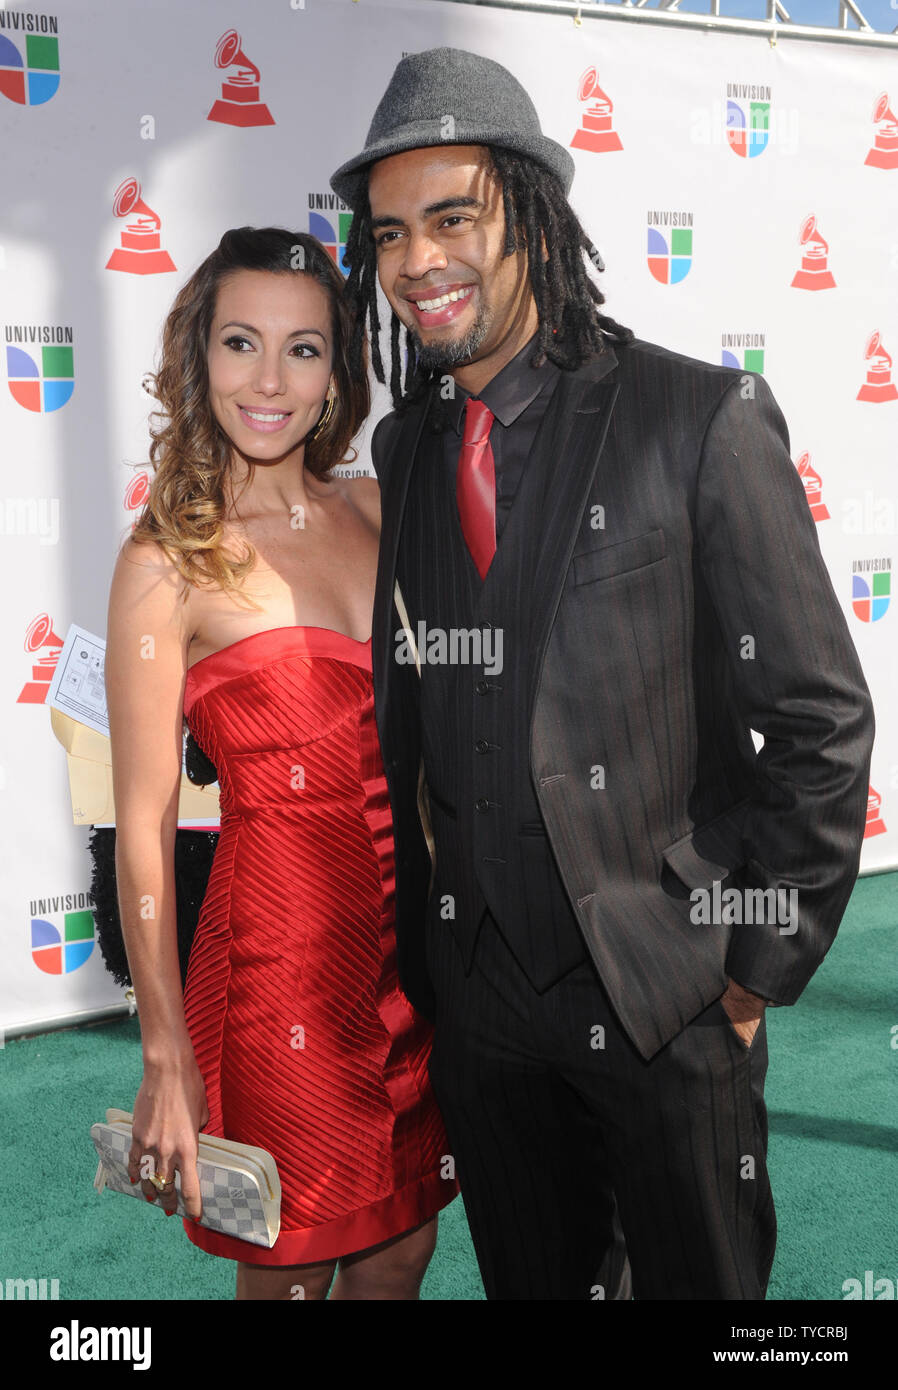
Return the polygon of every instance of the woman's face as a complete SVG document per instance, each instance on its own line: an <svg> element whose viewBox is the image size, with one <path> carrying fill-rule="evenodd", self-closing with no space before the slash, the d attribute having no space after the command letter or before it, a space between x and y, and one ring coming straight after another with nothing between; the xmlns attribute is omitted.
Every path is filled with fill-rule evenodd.
<svg viewBox="0 0 898 1390"><path fill-rule="evenodd" d="M207 350L210 402L214 415L239 454L258 463L278 463L298 448L318 422L330 379L333 347L327 294L310 275L243 270L232 273L220 286Z"/></svg>

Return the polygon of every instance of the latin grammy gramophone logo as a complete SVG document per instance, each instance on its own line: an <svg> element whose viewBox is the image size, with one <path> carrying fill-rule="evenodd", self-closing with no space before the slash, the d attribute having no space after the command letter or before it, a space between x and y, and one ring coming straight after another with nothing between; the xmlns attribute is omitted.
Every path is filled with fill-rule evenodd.
<svg viewBox="0 0 898 1390"><path fill-rule="evenodd" d="M160 229L162 219L142 200L140 185L136 178L128 177L116 189L113 202L113 213L118 218L128 218L135 214L132 220L126 223L120 234L120 246L113 251L105 268L132 274L143 275L171 272L176 268L168 252L161 248Z"/></svg>
<svg viewBox="0 0 898 1390"><path fill-rule="evenodd" d="M28 625L24 645L25 651L30 654L40 653L32 667L31 680L24 685L17 699L17 703L44 704L64 642L53 630L48 613L41 613Z"/></svg>
<svg viewBox="0 0 898 1390"><path fill-rule="evenodd" d="M877 127L873 145L868 152L864 164L870 166L885 169L898 169L898 119L890 108L888 93L884 91L875 99L872 118Z"/></svg>
<svg viewBox="0 0 898 1390"><path fill-rule="evenodd" d="M818 230L815 215L811 214L803 221L799 230L799 242L802 247L802 255L801 266L796 272L791 282L791 287L809 290L819 290L836 287L836 283L832 274L828 268L828 244Z"/></svg>
<svg viewBox="0 0 898 1390"><path fill-rule="evenodd" d="M891 379L892 358L882 345L880 332L876 330L870 335L865 346L864 356L867 363L866 379L857 395L856 400L872 403L882 403L898 399L898 391Z"/></svg>
<svg viewBox="0 0 898 1390"><path fill-rule="evenodd" d="M811 466L809 451L804 451L796 462L796 469L804 487L805 495L813 520L819 522L829 519L831 514L822 499L822 483L820 477Z"/></svg>
<svg viewBox="0 0 898 1390"><path fill-rule="evenodd" d="M863 838L867 839L879 834L885 833L887 828L881 814L881 796L872 786L872 784L868 784L868 799L864 834Z"/></svg>
<svg viewBox="0 0 898 1390"><path fill-rule="evenodd" d="M599 85L597 69L591 66L582 74L578 86L578 100L582 103L590 103L581 113L581 123L571 142L571 147L598 153L622 150L622 142L613 127L613 103Z"/></svg>
<svg viewBox="0 0 898 1390"><path fill-rule="evenodd" d="M769 139L770 98L771 90L769 86L758 86L742 83L727 83L726 122L726 136L729 147L738 157L751 159L759 156L767 147Z"/></svg>
<svg viewBox="0 0 898 1390"><path fill-rule="evenodd" d="M243 51L241 38L236 29L230 29L219 38L214 55L215 67L228 72L222 82L220 99L216 100L207 116L207 120L244 128L275 125L274 120L266 104L260 100L260 71L247 57Z"/></svg>
<svg viewBox="0 0 898 1390"><path fill-rule="evenodd" d="M123 502L125 509L133 515L132 528L136 521L136 514L144 507L149 495L149 476L145 470L141 470L132 477L125 491Z"/></svg>

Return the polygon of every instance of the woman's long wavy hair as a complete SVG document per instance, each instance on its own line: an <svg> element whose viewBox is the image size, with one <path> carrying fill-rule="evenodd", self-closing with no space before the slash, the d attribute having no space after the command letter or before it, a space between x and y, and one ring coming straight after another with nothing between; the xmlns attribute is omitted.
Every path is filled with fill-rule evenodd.
<svg viewBox="0 0 898 1390"><path fill-rule="evenodd" d="M352 369L349 354L354 334L354 317L342 274L317 238L278 227L254 228L230 229L179 292L164 324L160 370L150 376L160 408L150 415L163 421L157 429L152 426L149 457L154 469L146 504L131 533L134 541L160 543L188 585L217 585L228 592L236 591L254 562L256 551L248 541L244 559L230 558L224 546L225 482L230 466L232 444L214 416L209 397L207 351L219 290L226 278L241 269L311 276L328 294L333 351L332 371L336 395L330 419L315 439L306 436L304 466L315 478L324 478L337 463L354 461L355 450L347 460L348 447L371 410L366 351L363 347L362 370ZM250 459L246 487L253 478L255 466ZM360 361L357 338L354 361Z"/></svg>

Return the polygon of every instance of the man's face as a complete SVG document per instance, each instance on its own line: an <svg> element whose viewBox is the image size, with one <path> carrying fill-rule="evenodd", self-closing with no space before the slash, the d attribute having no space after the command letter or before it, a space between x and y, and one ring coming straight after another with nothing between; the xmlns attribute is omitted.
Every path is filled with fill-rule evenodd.
<svg viewBox="0 0 898 1390"><path fill-rule="evenodd" d="M451 369L477 363L480 369L466 375L484 383L530 339L538 325L524 249L502 258L506 232L501 187L485 166L486 150L473 144L416 149L380 160L369 171L369 193L379 281L392 308L409 332L424 369ZM462 370L458 379L469 389L480 389L466 381Z"/></svg>

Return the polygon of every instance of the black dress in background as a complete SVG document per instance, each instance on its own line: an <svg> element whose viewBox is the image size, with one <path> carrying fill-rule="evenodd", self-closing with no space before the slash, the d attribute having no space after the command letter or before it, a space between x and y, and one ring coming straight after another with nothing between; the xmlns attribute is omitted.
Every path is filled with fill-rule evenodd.
<svg viewBox="0 0 898 1390"><path fill-rule="evenodd" d="M92 862L91 891L98 943L107 969L117 983L128 988L132 985L122 933L118 906L115 861L115 828L91 826L88 846ZM182 985L186 982L187 964L219 837L219 831L177 829L174 848L178 950ZM217 771L188 731L186 746L186 768L188 779L201 787L217 781Z"/></svg>

